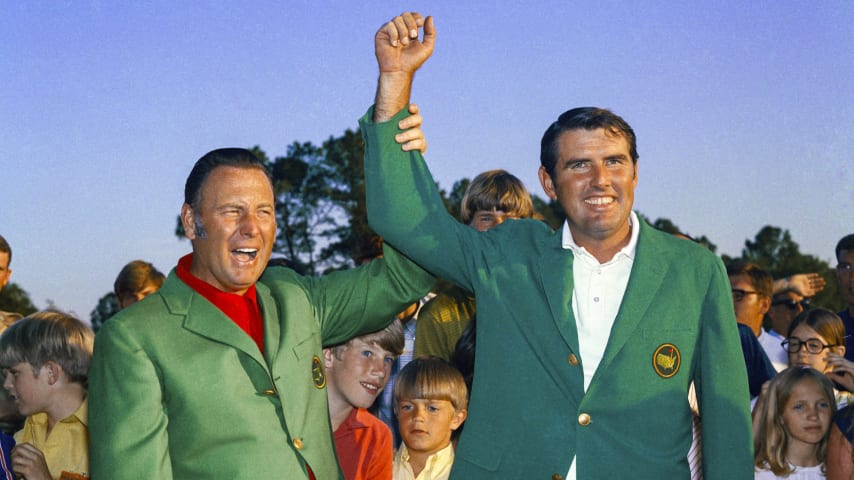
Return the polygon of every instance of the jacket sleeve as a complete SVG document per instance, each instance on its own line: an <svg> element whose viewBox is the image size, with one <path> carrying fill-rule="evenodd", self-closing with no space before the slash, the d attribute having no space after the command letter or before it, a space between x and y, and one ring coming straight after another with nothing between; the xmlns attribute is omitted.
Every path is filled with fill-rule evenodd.
<svg viewBox="0 0 854 480"><path fill-rule="evenodd" d="M372 107L360 120L360 127L365 146L365 176L367 213L370 226L390 244L434 275L448 280L468 290L472 290L470 278L470 257L474 256L473 247L475 230L461 224L448 213L439 193L438 188L425 163L420 151L404 152L393 138L399 131L398 122L408 114L404 109L387 122L372 123Z"/></svg>
<svg viewBox="0 0 854 480"><path fill-rule="evenodd" d="M168 480L173 478L168 447L167 419L162 400L163 391L155 364L122 322L106 322L96 337L93 360L89 376L89 403L90 463L93 478L120 480L133 480L144 478Z"/></svg>
<svg viewBox="0 0 854 480"><path fill-rule="evenodd" d="M703 468L705 480L744 479L753 479L753 448L747 376L726 273L721 261L717 258L703 305L701 325L699 381L695 383L698 388L698 396L702 426Z"/></svg>

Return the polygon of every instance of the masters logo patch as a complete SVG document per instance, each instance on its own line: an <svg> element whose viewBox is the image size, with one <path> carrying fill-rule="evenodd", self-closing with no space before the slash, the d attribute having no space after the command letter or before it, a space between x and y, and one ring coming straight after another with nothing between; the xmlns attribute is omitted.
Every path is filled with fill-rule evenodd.
<svg viewBox="0 0 854 480"><path fill-rule="evenodd" d="M320 358L315 355L312 361L312 377L314 384L316 388L321 389L325 387L326 383L326 377L322 362Z"/></svg>
<svg viewBox="0 0 854 480"><path fill-rule="evenodd" d="M653 355L653 368L658 375L663 378L669 378L675 375L678 371L681 365L681 356L680 352L676 346L670 343L666 343L659 346L655 351Z"/></svg>

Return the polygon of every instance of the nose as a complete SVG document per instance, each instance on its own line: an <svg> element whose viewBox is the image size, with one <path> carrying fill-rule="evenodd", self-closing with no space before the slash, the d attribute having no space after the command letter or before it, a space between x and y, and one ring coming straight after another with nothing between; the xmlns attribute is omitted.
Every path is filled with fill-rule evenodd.
<svg viewBox="0 0 854 480"><path fill-rule="evenodd" d="M592 171L592 185L599 187L606 187L611 184L610 179L611 175L607 168L601 163L598 163L593 166Z"/></svg>
<svg viewBox="0 0 854 480"><path fill-rule="evenodd" d="M420 405L415 405L413 408L413 414L412 416L413 420L422 421L424 420L425 414L426 409L422 406Z"/></svg>
<svg viewBox="0 0 854 480"><path fill-rule="evenodd" d="M10 372L6 372L4 378L3 384L3 388L10 392L13 387L12 373Z"/></svg>
<svg viewBox="0 0 854 480"><path fill-rule="evenodd" d="M816 418L818 417L818 413L817 409L813 406L807 406L807 417L811 419Z"/></svg>
<svg viewBox="0 0 854 480"><path fill-rule="evenodd" d="M380 356L375 356L370 363L370 374L380 379L385 379L388 375L390 373L391 365L384 357Z"/></svg>
<svg viewBox="0 0 854 480"><path fill-rule="evenodd" d="M245 214L242 218L240 224L240 233L245 236L250 237L256 236L260 230L259 221L257 217L251 214Z"/></svg>

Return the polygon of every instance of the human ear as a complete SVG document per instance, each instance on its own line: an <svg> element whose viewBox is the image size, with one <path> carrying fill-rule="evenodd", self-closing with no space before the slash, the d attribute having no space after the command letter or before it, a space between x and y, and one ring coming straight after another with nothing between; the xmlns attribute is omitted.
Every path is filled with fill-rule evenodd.
<svg viewBox="0 0 854 480"><path fill-rule="evenodd" d="M60 365L53 361L49 361L44 364L45 371L47 375L47 380L49 385L53 385L59 380L62 373L63 373L62 368Z"/></svg>
<svg viewBox="0 0 854 480"><path fill-rule="evenodd" d="M456 430L460 427L467 417L467 409L456 410L450 426L452 431Z"/></svg>
<svg viewBox="0 0 854 480"><path fill-rule="evenodd" d="M763 295L764 296L760 296L759 300L760 304L760 309L764 316L769 310L771 306L771 298Z"/></svg>
<svg viewBox="0 0 854 480"><path fill-rule="evenodd" d="M540 166L538 170L538 176L542 187L545 194L552 200L556 200L557 197L552 178L543 166Z"/></svg>
<svg viewBox="0 0 854 480"><path fill-rule="evenodd" d="M182 206L180 215L181 221L185 234L188 239L192 240L196 239L195 225L194 218L194 213L192 208L189 204L185 203Z"/></svg>
<svg viewBox="0 0 854 480"><path fill-rule="evenodd" d="M332 348L324 348L323 351L324 361L324 365L327 370L331 369L333 367L334 359L334 353Z"/></svg>

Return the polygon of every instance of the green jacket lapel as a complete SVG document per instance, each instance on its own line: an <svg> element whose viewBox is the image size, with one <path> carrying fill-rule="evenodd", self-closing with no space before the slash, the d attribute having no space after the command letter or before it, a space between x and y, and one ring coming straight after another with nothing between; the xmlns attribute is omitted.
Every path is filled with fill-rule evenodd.
<svg viewBox="0 0 854 480"><path fill-rule="evenodd" d="M633 265L622 302L610 334L608 343L597 371L596 376L605 371L626 343L639 333L637 329L639 323L645 316L663 283L668 267L656 259L661 259L660 244L655 237L655 232L644 221L640 220L640 232Z"/></svg>
<svg viewBox="0 0 854 480"><path fill-rule="evenodd" d="M573 272L573 255L571 251L562 248L560 229L555 234L547 237L544 247L545 254L541 256L540 263L541 281L555 322L560 333L572 352L579 353L577 327L572 308L572 296L574 287Z"/></svg>
<svg viewBox="0 0 854 480"><path fill-rule="evenodd" d="M206 299L174 276L170 276L162 289L163 297L171 313L184 316L183 327L187 330L210 339L233 347L247 354L266 368L266 364L255 342L221 311Z"/></svg>

